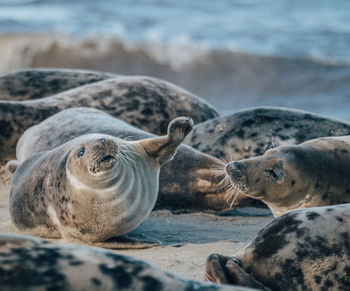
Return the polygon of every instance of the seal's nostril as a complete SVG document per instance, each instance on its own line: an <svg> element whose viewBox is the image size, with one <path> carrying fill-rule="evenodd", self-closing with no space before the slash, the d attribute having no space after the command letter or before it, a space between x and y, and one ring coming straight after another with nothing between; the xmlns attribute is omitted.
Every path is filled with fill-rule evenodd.
<svg viewBox="0 0 350 291"><path fill-rule="evenodd" d="M230 166L229 170L234 171L241 171L242 169L242 164L240 162L234 161L236 162L232 162L229 166Z"/></svg>
<svg viewBox="0 0 350 291"><path fill-rule="evenodd" d="M98 139L96 140L104 145L106 143L106 139L104 138L100 138Z"/></svg>

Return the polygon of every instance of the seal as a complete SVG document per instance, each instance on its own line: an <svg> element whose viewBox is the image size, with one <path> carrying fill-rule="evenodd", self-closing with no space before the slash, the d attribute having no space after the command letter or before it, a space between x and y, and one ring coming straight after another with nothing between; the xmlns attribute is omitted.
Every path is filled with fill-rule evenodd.
<svg viewBox="0 0 350 291"><path fill-rule="evenodd" d="M227 162L259 156L265 153L268 149L283 145L290 145L299 144L308 140L321 137L350 135L350 123L340 120L314 114L309 112L276 107L260 107L240 111L236 113L217 117L196 125L190 135L186 138L184 142L196 149L216 157Z"/></svg>
<svg viewBox="0 0 350 291"><path fill-rule="evenodd" d="M270 209L275 217L294 209L339 204L350 202L350 186L349 182L350 170L350 136L344 136L342 137L328 137L310 140L299 145L287 146L282 146L268 150L265 154L259 157L232 162L228 164L225 168L233 189L232 196L239 192L250 197L263 201Z"/></svg>
<svg viewBox="0 0 350 291"><path fill-rule="evenodd" d="M28 128L40 122L54 114L68 108L82 106L100 109L133 125L150 132L161 135L166 133L168 123L178 116L189 116L197 123L219 116L217 111L202 99L176 86L161 80L141 76L130 77L120 76L113 78L78 87L52 96L39 99L23 101L0 101L0 165L3 166L7 161L15 158L15 146L22 133Z"/></svg>
<svg viewBox="0 0 350 291"><path fill-rule="evenodd" d="M224 285L219 285L188 280L177 277L151 264L126 256L118 254L98 248L73 245L57 245L45 242L34 237L10 234L0 234L0 283L3 290L104 290L108 291L117 290L123 290L127 291L136 290L207 290L248 291L253 289Z"/></svg>
<svg viewBox="0 0 350 291"><path fill-rule="evenodd" d="M238 253L233 256L226 256L218 254L211 254L207 260L205 276L208 280L219 283L225 283L256 287L274 290L347 290L350 285L350 204L301 209L287 213L273 220L253 236Z"/></svg>
<svg viewBox="0 0 350 291"><path fill-rule="evenodd" d="M168 163L163 166L160 171L159 192L156 209L169 209L174 211L185 210L206 211L204 210L219 211L228 209L230 205L225 198L225 190L223 185L218 184L225 176L223 171L225 164L219 160L213 157L202 153L186 145L181 145L178 149L177 155ZM25 131L19 140L17 146L17 160L21 163L33 155L43 151L52 150L66 142L82 135L94 133L100 133L114 136L128 140L137 140L151 138L155 138L156 136L140 129L136 128L125 122L99 110L90 108L72 108L60 112L50 117L37 125L32 127ZM12 161L12 170L16 167Z"/></svg>
<svg viewBox="0 0 350 291"><path fill-rule="evenodd" d="M167 136L157 137L135 141L126 141L113 136L98 134L88 134L73 139L50 151L40 152L30 157L20 164L15 171L11 184L9 200L9 208L12 220L19 229L42 237L72 239L88 243L101 242L113 237L121 236L135 229L150 213L156 201L158 189L160 167L167 162L174 156L179 145L192 128L193 123L191 119L186 117L178 117L169 124Z"/></svg>
<svg viewBox="0 0 350 291"><path fill-rule="evenodd" d="M116 75L94 71L63 69L28 69L11 72L0 76L0 100L19 101L32 100L50 96L73 88L111 78L116 76Z"/></svg>

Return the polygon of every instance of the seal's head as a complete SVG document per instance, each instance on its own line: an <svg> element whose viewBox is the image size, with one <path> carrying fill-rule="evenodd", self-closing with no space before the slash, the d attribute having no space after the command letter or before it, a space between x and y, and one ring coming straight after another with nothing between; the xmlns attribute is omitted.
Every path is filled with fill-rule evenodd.
<svg viewBox="0 0 350 291"><path fill-rule="evenodd" d="M308 194L314 191L314 182L321 178L322 173L318 171L319 167L316 163L320 160L319 154L314 148L303 146L282 146L266 151L264 155L257 157L238 161L234 161L226 165L225 171L230 180L232 188L236 191L253 198L261 200L267 204L276 216L276 214L270 206L274 204L280 207L288 207L299 208L308 198Z"/></svg>
<svg viewBox="0 0 350 291"><path fill-rule="evenodd" d="M116 138L101 135L92 138L74 147L70 153L67 162L67 168L70 174L80 178L84 184L91 184L107 176L114 171L123 158L122 144L119 144Z"/></svg>

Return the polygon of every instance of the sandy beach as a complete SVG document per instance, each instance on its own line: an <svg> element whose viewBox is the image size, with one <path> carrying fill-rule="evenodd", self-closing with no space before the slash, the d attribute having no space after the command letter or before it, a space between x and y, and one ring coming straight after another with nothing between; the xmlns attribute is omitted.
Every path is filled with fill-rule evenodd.
<svg viewBox="0 0 350 291"><path fill-rule="evenodd" d="M243 208L231 212L231 216L219 216L214 214L202 213L173 214L166 210L160 210L151 213L150 217L143 222L137 229L133 231L133 234L141 234L160 241L162 245L158 247L136 250L112 250L112 251L134 257L154 264L165 270L184 278L193 279L203 281L203 277L206 259L208 255L215 252L229 255L239 251L246 241L258 230L272 219L269 210L265 209L249 208ZM7 189L3 186L0 192L0 232L20 233L11 221L11 219L8 208L8 194ZM65 241L59 240L49 240L56 243L66 243Z"/></svg>

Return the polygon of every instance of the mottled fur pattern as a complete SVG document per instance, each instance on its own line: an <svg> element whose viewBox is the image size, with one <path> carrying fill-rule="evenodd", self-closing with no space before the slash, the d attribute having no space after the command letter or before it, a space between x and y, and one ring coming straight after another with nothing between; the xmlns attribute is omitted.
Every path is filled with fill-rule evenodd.
<svg viewBox="0 0 350 291"><path fill-rule="evenodd" d="M302 111L275 107L261 107L251 109L243 110L233 114L218 117L197 125L195 127L191 134L186 138L185 143L203 152L214 156L227 162L258 156L263 154L268 149L282 145L291 145L298 144L311 139L320 137L350 135L350 123Z"/></svg>
<svg viewBox="0 0 350 291"><path fill-rule="evenodd" d="M28 69L24 70L16 71L0 76L0 100L17 101L33 100L46 97L74 88L84 85L104 80L109 78L116 77L116 75L101 72L81 70L61 69Z"/></svg>
<svg viewBox="0 0 350 291"><path fill-rule="evenodd" d="M211 156L202 153L187 146L181 145L178 149L177 154L174 159L161 168L159 194L156 206L157 209L186 210L220 210L227 209L230 205L225 198L225 192L222 185L217 185L224 176L223 168L224 164L219 160ZM37 125L27 130L20 139L17 146L17 160L23 161L32 155L41 151L51 150L75 137L90 133L101 133L116 136L123 139L130 140L137 140L154 137L154 135L134 127L121 120L96 109L88 108L71 108L63 111L51 117ZM216 170L221 168L221 172Z"/></svg>
<svg viewBox="0 0 350 291"><path fill-rule="evenodd" d="M348 290L350 283L350 204L343 204L334 206L309 208L293 211L277 218L268 224L249 240L240 252L231 257L215 254L211 255L207 260L206 277L214 282L252 286L257 282L267 289L276 290Z"/></svg>
<svg viewBox="0 0 350 291"><path fill-rule="evenodd" d="M0 239L0 280L1 290L112 290L150 290L154 291L173 290L205 290L210 291L219 290L245 291L253 290L248 288L210 284L182 279L145 262L126 256L120 255L97 248L71 245L54 245L29 236L22 236L10 234L1 234Z"/></svg>

